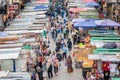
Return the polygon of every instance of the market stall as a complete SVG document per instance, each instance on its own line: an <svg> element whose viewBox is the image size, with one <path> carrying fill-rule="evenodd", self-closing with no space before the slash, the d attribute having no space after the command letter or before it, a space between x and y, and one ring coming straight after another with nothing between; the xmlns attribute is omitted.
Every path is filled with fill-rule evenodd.
<svg viewBox="0 0 120 80"><path fill-rule="evenodd" d="M75 56L75 60L76 64L75 64L77 69L77 67L83 67L82 64L82 62L83 64L85 60L86 64L88 60L89 61L88 58L88 54L93 54L94 47L90 47L88 48L84 45L78 45L80 46L75 46L74 54ZM91 65L92 65L92 64L91 63ZM88 62L88 63L89 63L89 62Z"/></svg>
<svg viewBox="0 0 120 80"><path fill-rule="evenodd" d="M5 76L0 77L0 80L31 80L31 78L30 73L24 72L13 72L5 71L1 71L1 75L6 74L5 75ZM4 74L2 74L2 73L3 73Z"/></svg>
<svg viewBox="0 0 120 80"><path fill-rule="evenodd" d="M10 48L8 49L0 49L0 61L2 61L2 63L0 63L1 65L1 70L8 70L16 72L16 68L17 64L16 66L16 61L18 58L19 57L21 48ZM12 65L10 66L5 66L7 65ZM3 56L4 56L4 57L3 58Z"/></svg>
<svg viewBox="0 0 120 80"><path fill-rule="evenodd" d="M42 30L22 30L16 31L18 30L14 31L5 31L6 33L13 34L21 34L34 33L42 33L44 31Z"/></svg>
<svg viewBox="0 0 120 80"><path fill-rule="evenodd" d="M96 37L94 36L99 37L120 37L120 35L117 33L113 31L107 30L89 30L89 35L93 37Z"/></svg>
<svg viewBox="0 0 120 80"><path fill-rule="evenodd" d="M119 37L92 37L90 40L90 42L91 44L96 46L97 47L101 47L105 44L110 43L116 43L118 46L119 47L120 42L119 38L120 39Z"/></svg>
<svg viewBox="0 0 120 80"><path fill-rule="evenodd" d="M94 60L97 64L98 67L95 69L99 72L100 72L102 73L100 74L105 76L103 76L102 75L102 79L104 78L105 80L107 78L111 79L114 78L112 77L117 78L118 75L119 77L119 69L120 71L119 67L120 63L119 65L120 58L119 54L120 56L120 50L118 49L107 49L99 48L95 50L94 49L94 54L89 54L88 56L89 60ZM109 75L105 75L106 74L110 74Z"/></svg>

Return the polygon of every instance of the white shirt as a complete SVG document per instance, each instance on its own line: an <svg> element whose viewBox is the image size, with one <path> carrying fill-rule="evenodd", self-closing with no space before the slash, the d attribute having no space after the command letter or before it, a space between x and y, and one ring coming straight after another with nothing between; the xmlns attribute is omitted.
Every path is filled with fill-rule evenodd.
<svg viewBox="0 0 120 80"><path fill-rule="evenodd" d="M110 67L110 72L114 72L115 73L117 65L113 63L113 65L111 62Z"/></svg>

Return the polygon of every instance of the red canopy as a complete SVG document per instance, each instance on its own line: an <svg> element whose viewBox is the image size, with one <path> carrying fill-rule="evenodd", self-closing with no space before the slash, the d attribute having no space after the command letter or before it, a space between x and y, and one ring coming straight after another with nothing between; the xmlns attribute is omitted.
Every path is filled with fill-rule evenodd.
<svg viewBox="0 0 120 80"><path fill-rule="evenodd" d="M94 0L83 0L83 2L92 2L96 0Z"/></svg>
<svg viewBox="0 0 120 80"><path fill-rule="evenodd" d="M49 2L49 0L36 0L37 3Z"/></svg>
<svg viewBox="0 0 120 80"><path fill-rule="evenodd" d="M70 8L69 10L72 12L80 12L87 11L87 9L83 8Z"/></svg>

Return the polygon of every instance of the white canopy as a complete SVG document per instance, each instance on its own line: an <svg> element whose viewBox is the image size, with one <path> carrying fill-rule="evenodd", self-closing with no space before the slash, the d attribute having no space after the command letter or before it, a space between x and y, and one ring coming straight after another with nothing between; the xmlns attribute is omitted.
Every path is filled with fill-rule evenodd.
<svg viewBox="0 0 120 80"><path fill-rule="evenodd" d="M7 49L0 49L0 60L6 60L13 59L17 59L20 53L21 48L11 48Z"/></svg>
<svg viewBox="0 0 120 80"><path fill-rule="evenodd" d="M20 34L33 33L42 33L44 31L42 30L19 30L21 31L17 30L19 31L5 31L6 33L13 34Z"/></svg>
<svg viewBox="0 0 120 80"><path fill-rule="evenodd" d="M15 48L18 47L16 48L22 47L23 43L14 43L14 42L10 44L0 44L0 49L3 48L9 48L7 47L11 48Z"/></svg>
<svg viewBox="0 0 120 80"><path fill-rule="evenodd" d="M100 60L101 59L101 55L91 54L89 54L88 57L88 59L93 60Z"/></svg>
<svg viewBox="0 0 120 80"><path fill-rule="evenodd" d="M26 12L20 14L22 15L20 16L24 15L35 15L39 14L43 14L47 11L40 11L36 12L28 12L24 13Z"/></svg>
<svg viewBox="0 0 120 80"><path fill-rule="evenodd" d="M9 73L9 71L0 71L0 77L4 77L8 75Z"/></svg>
<svg viewBox="0 0 120 80"><path fill-rule="evenodd" d="M104 61L117 62L119 62L120 60L120 58L116 58L118 57L115 55L105 55L103 56L102 56L101 60Z"/></svg>
<svg viewBox="0 0 120 80"><path fill-rule="evenodd" d="M98 60L107 61L116 62L120 61L120 58L116 58L118 57L115 55L105 55L93 54L89 54L88 57L88 59L93 60Z"/></svg>
<svg viewBox="0 0 120 80"><path fill-rule="evenodd" d="M39 30L43 29L43 25L45 24L40 24L42 25L37 25L33 26L35 25L31 26L25 26L27 27L23 26L19 26L21 27L16 26L15 28L15 26L13 27L11 26L5 29L5 31L13 31L26 30Z"/></svg>

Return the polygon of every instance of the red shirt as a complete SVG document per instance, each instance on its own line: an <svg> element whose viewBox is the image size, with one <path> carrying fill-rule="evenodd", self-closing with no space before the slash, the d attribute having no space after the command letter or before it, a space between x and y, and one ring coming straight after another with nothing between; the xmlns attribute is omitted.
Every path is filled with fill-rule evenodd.
<svg viewBox="0 0 120 80"><path fill-rule="evenodd" d="M39 62L42 62L43 61L43 57L40 56L38 59Z"/></svg>
<svg viewBox="0 0 120 80"><path fill-rule="evenodd" d="M109 63L107 62L103 62L102 65L102 70L105 71L109 71L110 70L109 65Z"/></svg>

